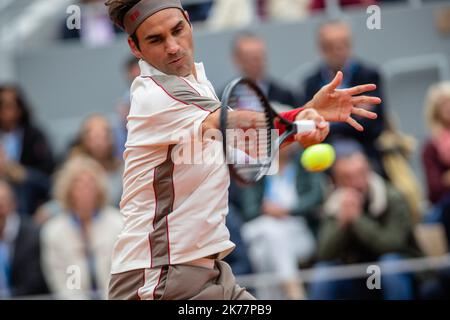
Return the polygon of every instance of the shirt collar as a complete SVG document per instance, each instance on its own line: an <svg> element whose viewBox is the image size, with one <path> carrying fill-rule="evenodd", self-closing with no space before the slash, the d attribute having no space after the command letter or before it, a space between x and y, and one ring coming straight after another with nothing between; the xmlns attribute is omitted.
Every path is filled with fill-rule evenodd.
<svg viewBox="0 0 450 320"><path fill-rule="evenodd" d="M141 76L148 76L163 75L167 75L148 63L142 59L139 62L139 64L141 72ZM203 82L207 81L207 79L205 69L203 63L199 62L201 63L195 63L195 67L197 75L197 81L195 78L192 74L186 77L182 77L191 81L196 82Z"/></svg>

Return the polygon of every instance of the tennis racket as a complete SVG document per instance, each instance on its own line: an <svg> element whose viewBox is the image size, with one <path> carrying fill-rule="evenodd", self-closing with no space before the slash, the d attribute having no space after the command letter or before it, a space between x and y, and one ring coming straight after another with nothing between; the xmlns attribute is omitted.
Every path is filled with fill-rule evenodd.
<svg viewBox="0 0 450 320"><path fill-rule="evenodd" d="M269 173L273 162L277 155L281 145L290 137L298 133L309 132L315 129L315 122L311 120L304 120L291 122L279 116L277 112L273 109L268 100L257 84L246 78L238 78L229 83L224 90L221 102L220 125L222 136L225 159L231 174L239 183L250 184L256 182ZM286 129L280 137L273 121L279 121Z"/></svg>

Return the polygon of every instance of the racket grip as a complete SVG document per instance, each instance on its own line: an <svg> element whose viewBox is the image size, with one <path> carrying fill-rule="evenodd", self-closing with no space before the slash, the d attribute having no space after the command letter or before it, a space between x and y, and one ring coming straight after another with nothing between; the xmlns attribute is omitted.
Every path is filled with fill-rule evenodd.
<svg viewBox="0 0 450 320"><path fill-rule="evenodd" d="M297 133L301 133L310 132L316 129L316 126L314 121L312 120L301 120L293 122L296 128L297 132Z"/></svg>

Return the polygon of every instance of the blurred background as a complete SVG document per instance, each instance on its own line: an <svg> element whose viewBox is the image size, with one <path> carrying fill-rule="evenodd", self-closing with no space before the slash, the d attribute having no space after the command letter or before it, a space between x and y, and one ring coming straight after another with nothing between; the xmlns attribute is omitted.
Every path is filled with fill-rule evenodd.
<svg viewBox="0 0 450 320"><path fill-rule="evenodd" d="M337 160L333 168L325 173L308 173L298 164L302 151L294 146L282 152L279 175L268 177L256 185L244 188L232 182L230 189L230 212L227 222L237 249L227 258L242 285L246 286L260 299L425 299L448 298L450 291L450 260L448 255L450 226L450 0L181 0L193 23L196 60L205 64L208 76L218 93L237 75L255 79L281 110L303 105L341 69L344 73L343 87L375 82L379 87L373 94L384 98L381 107L364 106L377 112L379 119L366 124L366 133L360 134L346 126L333 124L329 140L336 148ZM111 251L122 224L119 208L130 84L140 71L128 48L126 35L110 23L103 0L0 0L0 298L105 299L108 281ZM381 266L381 285L377 285L375 270L367 266Z"/></svg>

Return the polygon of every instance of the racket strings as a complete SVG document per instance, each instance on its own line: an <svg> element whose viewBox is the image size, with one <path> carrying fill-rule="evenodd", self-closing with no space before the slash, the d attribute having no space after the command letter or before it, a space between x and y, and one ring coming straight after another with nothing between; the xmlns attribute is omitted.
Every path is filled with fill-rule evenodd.
<svg viewBox="0 0 450 320"><path fill-rule="evenodd" d="M246 84L242 84L235 87L229 96L228 106L234 110L228 113L227 122L227 159L228 163L233 165L238 174L243 176L250 181L255 180L259 174L269 166L271 161L272 119L269 108L264 105L264 97L261 97L256 91Z"/></svg>

